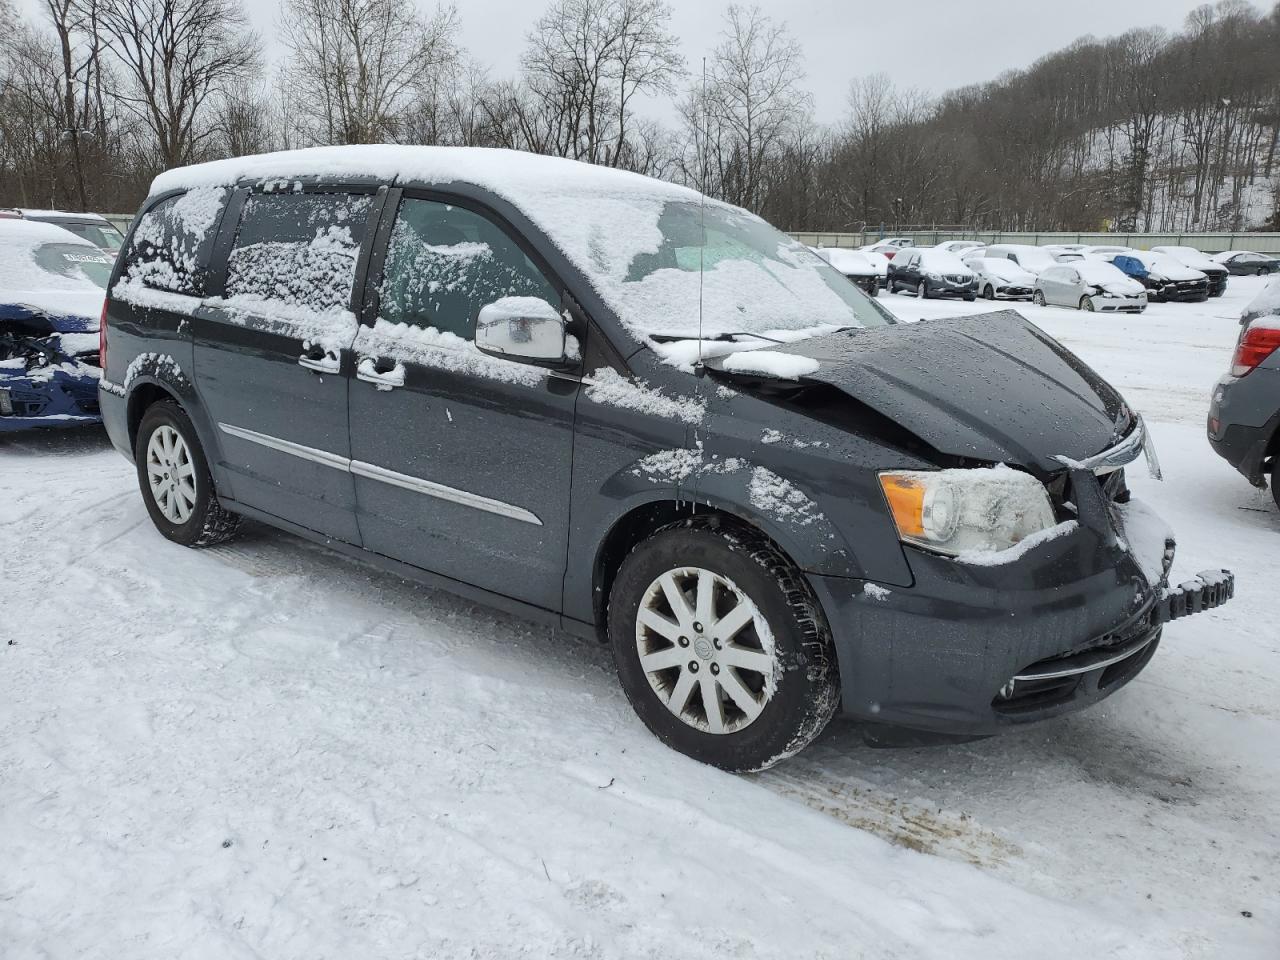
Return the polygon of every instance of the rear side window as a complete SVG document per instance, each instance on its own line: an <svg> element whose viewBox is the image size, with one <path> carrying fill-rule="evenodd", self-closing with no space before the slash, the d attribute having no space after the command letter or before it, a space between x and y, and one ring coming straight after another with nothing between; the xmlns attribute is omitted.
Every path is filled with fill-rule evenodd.
<svg viewBox="0 0 1280 960"><path fill-rule="evenodd" d="M441 202L419 199L405 199L400 207L387 252L380 292L380 317L386 321L436 329L473 341L477 316L483 307L508 296L530 296L558 305L560 298L553 287L505 230L478 213Z"/></svg>
<svg viewBox="0 0 1280 960"><path fill-rule="evenodd" d="M369 195L333 194L271 194L250 196L246 201L228 262L225 293L228 298L246 299L270 307L302 308L319 312L349 310L359 251L365 236L372 199Z"/></svg>
<svg viewBox="0 0 1280 960"><path fill-rule="evenodd" d="M205 273L223 208L230 191L223 188L203 188L165 199L143 214L133 232L124 268L125 280L139 282L154 289L189 295L203 295Z"/></svg>

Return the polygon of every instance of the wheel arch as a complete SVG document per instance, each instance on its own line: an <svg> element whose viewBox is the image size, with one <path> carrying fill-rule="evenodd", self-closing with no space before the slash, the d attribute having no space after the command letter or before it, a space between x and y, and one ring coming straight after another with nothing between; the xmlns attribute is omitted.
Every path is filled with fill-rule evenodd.
<svg viewBox="0 0 1280 960"><path fill-rule="evenodd" d="M684 497L664 496L635 505L616 519L603 537L594 557L592 571L592 606L597 629L603 636L607 630L607 611L608 597L619 568L628 554L660 529L694 517L718 519L725 524L749 530L756 535L764 538L804 576L803 566L796 561L795 555L758 519L728 504L719 503L708 497Z"/></svg>

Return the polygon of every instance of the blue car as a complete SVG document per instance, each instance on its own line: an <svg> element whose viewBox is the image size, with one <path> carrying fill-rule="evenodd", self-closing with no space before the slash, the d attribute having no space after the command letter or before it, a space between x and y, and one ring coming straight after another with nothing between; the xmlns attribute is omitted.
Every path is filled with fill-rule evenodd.
<svg viewBox="0 0 1280 960"><path fill-rule="evenodd" d="M112 261L95 246L56 226L17 220L0 220L0 434L42 427L74 426L101 422L98 400L98 334L101 311Z"/></svg>

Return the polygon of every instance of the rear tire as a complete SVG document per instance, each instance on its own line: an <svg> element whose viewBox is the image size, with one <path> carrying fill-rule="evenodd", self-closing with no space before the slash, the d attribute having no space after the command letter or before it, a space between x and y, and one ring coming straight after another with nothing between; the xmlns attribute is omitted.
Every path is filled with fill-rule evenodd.
<svg viewBox="0 0 1280 960"><path fill-rule="evenodd" d="M144 502L155 526L167 539L185 546L198 547L213 545L231 539L238 531L242 518L221 507L215 495L209 467L190 418L176 402L167 400L152 404L144 413L139 425L134 453L137 475Z"/></svg>
<svg viewBox="0 0 1280 960"><path fill-rule="evenodd" d="M659 741L695 759L735 773L764 769L802 749L822 731L840 703L840 681L829 629L817 601L802 574L766 537L751 529L707 515L665 527L637 546L622 562L608 598L608 633L621 685L637 714Z"/></svg>
<svg viewBox="0 0 1280 960"><path fill-rule="evenodd" d="M1042 291L1037 289L1033 292L1032 299L1033 304L1039 307L1043 307L1047 306L1047 302Z"/></svg>
<svg viewBox="0 0 1280 960"><path fill-rule="evenodd" d="M1278 508L1280 508L1280 452L1278 450L1272 463L1270 483L1272 494Z"/></svg>

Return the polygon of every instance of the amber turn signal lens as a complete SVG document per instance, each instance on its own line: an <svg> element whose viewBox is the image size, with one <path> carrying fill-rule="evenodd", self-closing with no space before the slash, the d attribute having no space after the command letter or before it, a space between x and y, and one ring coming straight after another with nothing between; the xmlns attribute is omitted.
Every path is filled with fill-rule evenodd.
<svg viewBox="0 0 1280 960"><path fill-rule="evenodd" d="M906 537L921 538L925 536L923 521L926 488L924 484L913 477L891 474L881 474L879 479L884 493L900 535Z"/></svg>

